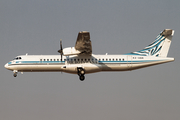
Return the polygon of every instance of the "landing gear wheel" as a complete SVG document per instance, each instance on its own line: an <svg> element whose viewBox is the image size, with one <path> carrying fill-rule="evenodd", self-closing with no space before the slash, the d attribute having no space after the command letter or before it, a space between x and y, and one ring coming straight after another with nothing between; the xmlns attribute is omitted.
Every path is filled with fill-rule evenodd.
<svg viewBox="0 0 180 120"><path fill-rule="evenodd" d="M85 73L85 70L82 68L77 68L77 72L79 76L82 75L86 74Z"/></svg>
<svg viewBox="0 0 180 120"><path fill-rule="evenodd" d="M84 81L85 77L84 75L80 75L79 78L81 81Z"/></svg>
<svg viewBox="0 0 180 120"><path fill-rule="evenodd" d="M17 73L14 73L13 76L16 77L17 77Z"/></svg>
<svg viewBox="0 0 180 120"><path fill-rule="evenodd" d="M82 69L80 72L80 74L84 75L85 73L86 72Z"/></svg>

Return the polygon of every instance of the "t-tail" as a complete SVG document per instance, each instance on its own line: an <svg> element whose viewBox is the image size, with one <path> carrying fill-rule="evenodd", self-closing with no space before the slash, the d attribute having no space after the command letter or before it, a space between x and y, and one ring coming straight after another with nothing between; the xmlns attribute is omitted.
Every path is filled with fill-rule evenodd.
<svg viewBox="0 0 180 120"><path fill-rule="evenodd" d="M160 33L156 38L155 41L143 49L139 51L130 53L132 55L150 56L161 57L167 57L168 52L170 47L172 38L174 34L174 30L170 29L166 29Z"/></svg>

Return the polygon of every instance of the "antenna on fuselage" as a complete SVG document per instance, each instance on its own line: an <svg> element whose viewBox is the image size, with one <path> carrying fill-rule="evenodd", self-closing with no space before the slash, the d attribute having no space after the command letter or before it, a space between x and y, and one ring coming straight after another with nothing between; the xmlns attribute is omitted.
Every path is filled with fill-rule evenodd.
<svg viewBox="0 0 180 120"><path fill-rule="evenodd" d="M57 51L60 53L61 57L61 63L62 61L63 50L62 45L62 39L60 39L60 50Z"/></svg>

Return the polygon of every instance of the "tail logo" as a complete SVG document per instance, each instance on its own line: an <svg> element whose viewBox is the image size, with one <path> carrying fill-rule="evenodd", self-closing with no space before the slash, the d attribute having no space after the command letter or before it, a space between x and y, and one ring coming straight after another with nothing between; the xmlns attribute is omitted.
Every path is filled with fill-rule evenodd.
<svg viewBox="0 0 180 120"><path fill-rule="evenodd" d="M157 53L161 50L162 46L162 44L161 44L165 39L166 38L162 35L158 35L155 41L146 47L142 50L136 52L132 52L131 54L145 56L154 56L154 55L158 56L158 54Z"/></svg>
<svg viewBox="0 0 180 120"><path fill-rule="evenodd" d="M154 56L159 57L157 56L161 57L159 56L163 57L167 57L167 56L171 42L172 37L174 33L174 30L170 29L166 29L160 33L156 38L155 41L143 49L139 51L133 52L126 55L133 55L148 56Z"/></svg>

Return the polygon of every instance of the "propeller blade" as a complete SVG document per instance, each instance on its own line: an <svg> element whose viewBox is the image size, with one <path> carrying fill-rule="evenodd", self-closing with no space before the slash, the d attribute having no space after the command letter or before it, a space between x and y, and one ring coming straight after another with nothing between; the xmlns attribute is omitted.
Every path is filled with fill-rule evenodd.
<svg viewBox="0 0 180 120"><path fill-rule="evenodd" d="M61 63L62 61L63 50L62 45L62 40L60 38L60 50L57 51L60 53L61 57Z"/></svg>
<svg viewBox="0 0 180 120"><path fill-rule="evenodd" d="M60 39L60 48L62 51L62 39Z"/></svg>
<svg viewBox="0 0 180 120"><path fill-rule="evenodd" d="M60 44L61 56L61 63L62 61L62 56L63 52L62 45L62 39L60 39Z"/></svg>

